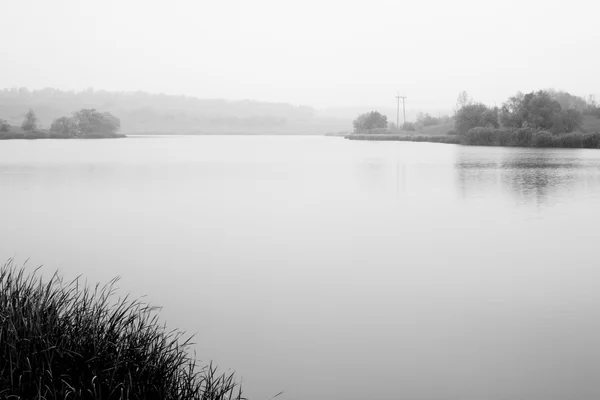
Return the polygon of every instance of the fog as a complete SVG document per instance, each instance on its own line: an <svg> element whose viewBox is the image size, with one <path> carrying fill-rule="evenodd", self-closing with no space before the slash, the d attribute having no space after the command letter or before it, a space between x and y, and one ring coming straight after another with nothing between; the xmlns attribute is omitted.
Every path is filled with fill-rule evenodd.
<svg viewBox="0 0 600 400"><path fill-rule="evenodd" d="M68 398L88 393L96 398L227 398L233 381L252 399L333 399L555 400L600 398L600 284L594 227L600 224L600 116L598 76L600 69L598 11L589 1L372 0L368 1L317 0L0 0L0 261L11 259L0 271L0 394L17 398ZM117 298L140 297L157 309L122 302L113 307L93 284L122 276ZM212 362L236 380L210 386L194 370L188 350L200 369ZM24 270L64 276L47 285L5 271L23 266ZM79 289L75 276L90 283L99 305ZM193 342L176 343L180 330L194 334ZM496 108L508 99L513 108Z"/></svg>
<svg viewBox="0 0 600 400"><path fill-rule="evenodd" d="M3 39L0 69L0 87L55 88L64 90L101 89L116 91L135 91L238 100L248 99L318 107L394 107L397 89L406 95L408 108L422 111L451 110L459 91L467 90L476 101L498 105L515 92L554 87L582 96L600 93L594 84L600 65L600 55L594 50L600 39L594 5L588 1L509 1L486 3L474 0L444 1L411 1L375 0L367 2L334 0L309 0L298 2L275 0L229 0L217 1L177 0L168 2L151 0L103 1L58 0L50 2L35 0L9 1L3 0L0 35Z"/></svg>

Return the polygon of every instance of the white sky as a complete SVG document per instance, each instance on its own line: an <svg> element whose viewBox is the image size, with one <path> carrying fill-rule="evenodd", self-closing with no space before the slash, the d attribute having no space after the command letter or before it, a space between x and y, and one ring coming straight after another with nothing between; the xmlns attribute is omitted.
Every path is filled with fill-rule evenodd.
<svg viewBox="0 0 600 400"><path fill-rule="evenodd" d="M76 89L137 90L189 95L204 98L251 99L317 106L395 106L395 94L398 89L408 97L407 107L424 109L453 108L459 90L467 90L475 100L498 105L519 90L524 92L552 87L583 96L593 93L600 98L600 30L598 26L599 6L590 0L497 1L467 0L360 1L344 0L100 0L0 0L0 87L12 87Z"/></svg>

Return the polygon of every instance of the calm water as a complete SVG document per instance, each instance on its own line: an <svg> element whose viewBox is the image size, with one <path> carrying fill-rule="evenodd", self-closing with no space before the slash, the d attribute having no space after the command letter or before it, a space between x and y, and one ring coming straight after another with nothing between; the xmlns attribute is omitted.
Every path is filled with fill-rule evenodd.
<svg viewBox="0 0 600 400"><path fill-rule="evenodd" d="M93 283L121 275L121 292L132 292L164 307L161 315L168 324L196 334L198 357L237 371L250 398L266 400L283 390L282 399L493 399L600 399L600 242L600 151L485 148L419 143L363 142L324 137L219 137L209 136L87 141L0 141L0 257L30 258L30 265L44 264L48 274L58 268L69 278L81 274Z"/></svg>

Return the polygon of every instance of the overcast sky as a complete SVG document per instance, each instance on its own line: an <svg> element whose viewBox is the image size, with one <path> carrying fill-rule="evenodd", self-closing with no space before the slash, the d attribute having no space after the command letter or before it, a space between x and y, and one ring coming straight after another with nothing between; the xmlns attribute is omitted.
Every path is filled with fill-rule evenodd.
<svg viewBox="0 0 600 400"><path fill-rule="evenodd" d="M489 104L500 103L519 90L524 92L552 87L583 96L593 93L600 98L600 63L598 18L600 7L589 0L492 1L472 0L415 0L410 2L395 0L168 0L1 0L0 36L1 40L0 87L12 87L76 89L137 90L189 95L205 98L250 99L317 106L394 106L396 89L404 93L411 108L432 109L453 107L459 90L467 90L476 100Z"/></svg>

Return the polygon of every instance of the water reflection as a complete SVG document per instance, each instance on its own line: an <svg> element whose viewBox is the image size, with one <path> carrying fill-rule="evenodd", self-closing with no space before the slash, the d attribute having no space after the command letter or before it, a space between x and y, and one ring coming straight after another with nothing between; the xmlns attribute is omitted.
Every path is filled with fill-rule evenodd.
<svg viewBox="0 0 600 400"><path fill-rule="evenodd" d="M458 174L459 190L463 198L489 197L509 194L517 204L541 207L554 205L576 192L595 198L600 192L600 162L589 151L581 150L515 149L483 148L464 148L458 152L455 166Z"/></svg>

